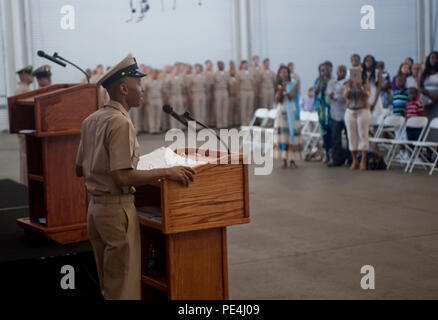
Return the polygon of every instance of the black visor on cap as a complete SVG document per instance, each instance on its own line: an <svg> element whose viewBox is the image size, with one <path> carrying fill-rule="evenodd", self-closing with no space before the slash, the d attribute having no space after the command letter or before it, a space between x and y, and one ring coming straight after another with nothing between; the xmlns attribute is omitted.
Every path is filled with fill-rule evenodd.
<svg viewBox="0 0 438 320"><path fill-rule="evenodd" d="M38 79L42 78L51 77L51 75L52 75L50 71L43 71L41 72L35 73L35 77Z"/></svg>
<svg viewBox="0 0 438 320"><path fill-rule="evenodd" d="M137 64L133 64L123 69L119 70L114 74L103 82L101 86L105 87L114 82L124 77L132 77L141 78L147 76L146 74L140 72Z"/></svg>

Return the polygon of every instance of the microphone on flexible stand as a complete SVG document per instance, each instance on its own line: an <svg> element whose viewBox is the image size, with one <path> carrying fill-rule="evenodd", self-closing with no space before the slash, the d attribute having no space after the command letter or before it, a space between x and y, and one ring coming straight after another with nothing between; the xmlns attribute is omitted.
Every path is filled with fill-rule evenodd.
<svg viewBox="0 0 438 320"><path fill-rule="evenodd" d="M59 59L66 62L76 68L83 73L86 77L88 83L90 83L90 78L86 72L81 68L75 64L60 56L59 56L57 52L55 52L53 56L55 57L53 58Z"/></svg>
<svg viewBox="0 0 438 320"><path fill-rule="evenodd" d="M164 108L162 108L165 113L168 114L178 121L178 122L182 123L185 127L188 127L188 123L186 119L182 116L177 114L170 105L167 104L162 107Z"/></svg>
<svg viewBox="0 0 438 320"><path fill-rule="evenodd" d="M66 64L63 62L56 59L56 57L53 57L45 53L44 51L40 50L36 53L41 57L47 59L63 67L66 67Z"/></svg>
<svg viewBox="0 0 438 320"><path fill-rule="evenodd" d="M183 115L183 117L191 121L193 121L200 125L200 126L213 132L219 141L226 147L229 156L231 153L228 147L216 132L215 130L214 130L202 123L192 117L189 112L185 112Z"/></svg>

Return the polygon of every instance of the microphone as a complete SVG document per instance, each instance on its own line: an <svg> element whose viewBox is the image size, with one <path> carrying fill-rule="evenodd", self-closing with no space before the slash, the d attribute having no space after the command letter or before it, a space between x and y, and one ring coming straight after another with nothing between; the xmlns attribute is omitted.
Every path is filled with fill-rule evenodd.
<svg viewBox="0 0 438 320"><path fill-rule="evenodd" d="M46 54L44 51L40 50L36 53L41 57L47 59L63 67L66 67L66 64L64 62L60 61L55 58L51 56Z"/></svg>
<svg viewBox="0 0 438 320"><path fill-rule="evenodd" d="M173 108L169 105L167 104L162 107L164 108L162 108L165 113L168 114L181 123L186 127L188 127L188 123L186 119L174 112Z"/></svg>
<svg viewBox="0 0 438 320"><path fill-rule="evenodd" d="M185 118L191 121L195 121L198 124L204 128L209 130L213 132L217 138L226 148L229 155L231 154L231 153L228 147L216 132L215 130L214 130L202 123L192 117L189 112L185 112L183 116Z"/></svg>

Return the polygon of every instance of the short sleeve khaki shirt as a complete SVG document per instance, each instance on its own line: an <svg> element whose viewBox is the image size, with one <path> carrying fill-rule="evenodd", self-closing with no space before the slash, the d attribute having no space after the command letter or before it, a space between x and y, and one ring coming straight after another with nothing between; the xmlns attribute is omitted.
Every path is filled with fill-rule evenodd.
<svg viewBox="0 0 438 320"><path fill-rule="evenodd" d="M106 105L85 119L82 125L81 139L77 156L76 164L81 167L85 178L85 182L87 189L91 194L96 196L105 195L113 195L126 194L135 192L134 187L119 187L112 178L111 172L118 170L129 169L136 169L139 159L139 144L136 136L136 132L127 112L120 103L112 100Z"/></svg>

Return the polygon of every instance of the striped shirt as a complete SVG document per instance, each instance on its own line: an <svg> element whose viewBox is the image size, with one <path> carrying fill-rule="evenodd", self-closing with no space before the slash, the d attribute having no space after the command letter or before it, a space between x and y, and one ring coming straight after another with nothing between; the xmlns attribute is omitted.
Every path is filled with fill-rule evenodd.
<svg viewBox="0 0 438 320"><path fill-rule="evenodd" d="M393 114L395 115L399 115L404 116L405 114L405 108L408 102L409 102L408 91L407 89L400 89L402 90L397 90L393 91Z"/></svg>
<svg viewBox="0 0 438 320"><path fill-rule="evenodd" d="M409 119L410 117L419 116L424 116L424 109L422 104L418 99L411 101L406 105L405 111L405 115L406 119Z"/></svg>

